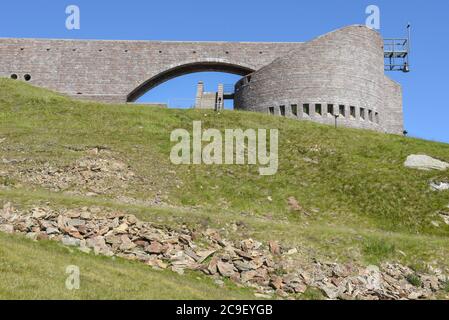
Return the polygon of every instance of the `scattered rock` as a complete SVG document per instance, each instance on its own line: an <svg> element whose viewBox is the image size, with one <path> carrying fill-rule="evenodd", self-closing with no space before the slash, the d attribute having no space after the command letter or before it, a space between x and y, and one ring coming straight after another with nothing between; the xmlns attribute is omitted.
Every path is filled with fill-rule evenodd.
<svg viewBox="0 0 449 320"><path fill-rule="evenodd" d="M37 240L37 233L33 232L30 232L26 234L26 237L29 239L33 240Z"/></svg>
<svg viewBox="0 0 449 320"><path fill-rule="evenodd" d="M77 250L81 250L80 251L85 253L88 254L91 252L91 249L87 247L83 246L81 246L77 248L79 249Z"/></svg>
<svg viewBox="0 0 449 320"><path fill-rule="evenodd" d="M217 279L213 282L216 284L221 287L225 286L224 285L224 282L221 280Z"/></svg>
<svg viewBox="0 0 449 320"><path fill-rule="evenodd" d="M119 225L114 231L119 234L122 233L126 233L128 229L128 225L127 223L123 223Z"/></svg>
<svg viewBox="0 0 449 320"><path fill-rule="evenodd" d="M270 299L273 297L270 295L258 293L255 293L254 296L258 298L265 299Z"/></svg>
<svg viewBox="0 0 449 320"><path fill-rule="evenodd" d="M184 269L176 266L172 266L171 269L174 272L178 273L180 275L184 275Z"/></svg>
<svg viewBox="0 0 449 320"><path fill-rule="evenodd" d="M312 159L308 157L304 157L303 160L305 162L315 164L319 164L319 160L315 159Z"/></svg>
<svg viewBox="0 0 449 320"><path fill-rule="evenodd" d="M14 226L10 224L3 224L1 225L0 226L0 232L10 233L14 233Z"/></svg>
<svg viewBox="0 0 449 320"><path fill-rule="evenodd" d="M278 242L274 241L270 241L269 243L269 247L271 254L275 255L279 255L281 254L281 250L279 245Z"/></svg>
<svg viewBox="0 0 449 320"><path fill-rule="evenodd" d="M407 298L410 300L416 300L420 298L421 297L421 293L417 292L413 292L409 294Z"/></svg>
<svg viewBox="0 0 449 320"><path fill-rule="evenodd" d="M48 212L45 208L42 208L36 207L32 209L32 215L31 213L32 218L39 219L41 219L47 216Z"/></svg>
<svg viewBox="0 0 449 320"><path fill-rule="evenodd" d="M235 272L233 264L221 261L218 261L217 263L217 267L220 274L225 277L232 277Z"/></svg>
<svg viewBox="0 0 449 320"><path fill-rule="evenodd" d="M289 197L287 201L289 206L290 210L295 211L301 211L302 209L301 205L299 203L296 199L296 198L292 196L290 197Z"/></svg>
<svg viewBox="0 0 449 320"><path fill-rule="evenodd" d="M442 191L449 190L449 183L445 182L431 182L430 185L431 189L437 191Z"/></svg>
<svg viewBox="0 0 449 320"><path fill-rule="evenodd" d="M49 235L55 234L59 234L59 229L52 227L50 227L46 229L46 233Z"/></svg>
<svg viewBox="0 0 449 320"><path fill-rule="evenodd" d="M441 217L445 224L449 225L449 212L442 212L441 214L440 212L440 217Z"/></svg>
<svg viewBox="0 0 449 320"><path fill-rule="evenodd" d="M271 278L270 285L276 290L282 289L284 285L283 280L281 277L277 276L274 276Z"/></svg>
<svg viewBox="0 0 449 320"><path fill-rule="evenodd" d="M335 285L328 283L321 283L319 286L319 287L325 294L328 298L332 299L336 299L339 295L339 289Z"/></svg>
<svg viewBox="0 0 449 320"><path fill-rule="evenodd" d="M198 256L200 257L198 261L196 262L200 263L204 262L207 259L217 251L218 250L204 250L206 251L201 251L197 252Z"/></svg>
<svg viewBox="0 0 449 320"><path fill-rule="evenodd" d="M48 240L49 238L49 237L46 233L40 232L38 234L37 232L36 239L37 240L39 241L44 240Z"/></svg>
<svg viewBox="0 0 449 320"><path fill-rule="evenodd" d="M87 154L70 165L58 167L49 163L45 163L41 165L34 165L27 168L23 168L18 171L11 171L11 173L16 179L29 184L38 185L44 188L54 191L62 191L89 196L95 196L103 194L110 194L119 195L133 183L141 184L145 178L137 177L128 165L111 152L101 149L97 152L90 150L79 150ZM157 201L147 200L142 200L141 202L150 205L155 205ZM12 165L18 162L9 160L5 164ZM128 202L139 202L141 201L133 199L128 199Z"/></svg>
<svg viewBox="0 0 449 320"><path fill-rule="evenodd" d="M449 163L438 160L426 155L409 155L404 164L405 167L421 170L439 170L443 171L449 168Z"/></svg>
<svg viewBox="0 0 449 320"><path fill-rule="evenodd" d="M69 236L64 236L61 241L64 245L71 246L79 246L81 241L78 239L73 238Z"/></svg>
<svg viewBox="0 0 449 320"><path fill-rule="evenodd" d="M437 227L437 228L440 227L440 223L436 221L431 221L432 226Z"/></svg>
<svg viewBox="0 0 449 320"><path fill-rule="evenodd" d="M383 264L379 268L371 266L367 268L344 264L315 262L299 267L294 264L289 267L289 261L295 261L289 256L298 253L296 247L283 253L280 244L271 240L266 247L260 242L250 239L232 242L222 238L218 230L208 228L205 232L192 231L185 227L176 231L170 228L140 221L134 216L97 207L55 211L47 207L35 207L28 211L21 211L14 208L11 203L6 203L1 211L0 218L0 231L21 233L34 240L48 239L58 241L67 246L74 246L83 252L114 256L140 261L157 270L168 269L183 275L186 270L199 270L214 277L218 285L223 285L223 281L218 277L225 277L234 282L255 288L258 292L255 297L270 299L274 293L279 298L290 299L305 292L308 287L317 288L329 299L361 300L370 299L419 299L431 297L446 285L447 277L439 270L433 270L427 274L416 274L413 270L399 264ZM414 286L409 280L411 275L418 278ZM440 216L448 217L449 223L449 215L444 212Z"/></svg>
<svg viewBox="0 0 449 320"><path fill-rule="evenodd" d="M152 254L159 254L163 252L164 250L164 248L162 244L158 242L154 241L152 241L150 245L148 245L145 249L146 251Z"/></svg>
<svg viewBox="0 0 449 320"><path fill-rule="evenodd" d="M85 221L80 219L69 219L68 221L67 219L66 225L70 227L78 227L83 226L85 225Z"/></svg>
<svg viewBox="0 0 449 320"><path fill-rule="evenodd" d="M241 281L245 283L246 282L248 282L252 280L258 275L256 271L252 270L250 271L245 271L241 273Z"/></svg>
<svg viewBox="0 0 449 320"><path fill-rule="evenodd" d="M2 210L0 210L0 216L5 218L6 219L10 218L11 214L14 212L14 208L13 208L11 203L10 202L6 202L8 203L5 203Z"/></svg>
<svg viewBox="0 0 449 320"><path fill-rule="evenodd" d="M137 245L131 241L127 235L123 235L120 237L120 241L121 243L119 249L122 251L127 251L132 249L136 247Z"/></svg>
<svg viewBox="0 0 449 320"><path fill-rule="evenodd" d="M146 264L155 268L164 269L166 269L168 266L168 264L164 263L162 260L154 258L152 258L148 260L147 259Z"/></svg>

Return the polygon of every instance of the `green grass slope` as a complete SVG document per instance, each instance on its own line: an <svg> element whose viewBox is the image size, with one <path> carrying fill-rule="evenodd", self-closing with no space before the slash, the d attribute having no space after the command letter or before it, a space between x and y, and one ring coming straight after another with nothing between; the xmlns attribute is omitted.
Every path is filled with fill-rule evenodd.
<svg viewBox="0 0 449 320"><path fill-rule="evenodd" d="M449 144L439 143L361 130L338 128L255 113L228 111L217 113L210 111L164 109L139 105L111 105L76 101L20 82L3 79L0 83L0 155L4 159L19 159L15 162L0 162L0 171L33 169L49 162L54 167L65 166L84 156L87 149L100 146L107 149L130 166L140 180L124 189L114 189L94 197L75 196L67 192L55 192L8 174L0 175L0 198L25 207L47 201L56 206L102 205L125 209L144 219L174 224L184 223L195 226L225 227L229 237L252 237L262 240L277 239L288 245L298 247L301 258L320 257L327 259L376 263L386 260L397 260L418 267L422 264L433 263L449 267L449 227L443 223L438 213L449 205L449 192L430 191L429 184L432 180L449 181L449 172L410 170L402 165L409 154L426 154L449 162ZM171 130L183 127L191 132L193 120L201 120L204 128L255 128L279 128L279 170L275 176L259 176L256 166L223 165L219 166L194 165L178 166L171 164L169 156L172 145L169 139ZM138 203L126 204L117 199L121 196L143 199L162 198L165 205L151 207ZM291 211L286 200L294 196L309 215Z"/></svg>
<svg viewBox="0 0 449 320"><path fill-rule="evenodd" d="M222 289L210 279L200 274L188 273L182 276L169 271L157 271L141 263L86 254L75 249L71 249L50 241L40 242L33 242L22 237L0 234L0 299L214 299L253 299L254 295L248 290L237 288L229 283ZM68 266L78 266L80 273L80 285L79 290L67 290L66 281L69 276L66 272Z"/></svg>

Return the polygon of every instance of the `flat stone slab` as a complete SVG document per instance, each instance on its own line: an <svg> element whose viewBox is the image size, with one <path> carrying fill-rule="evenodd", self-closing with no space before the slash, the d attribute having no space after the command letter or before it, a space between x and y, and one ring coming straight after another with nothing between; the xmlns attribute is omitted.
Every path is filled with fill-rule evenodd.
<svg viewBox="0 0 449 320"><path fill-rule="evenodd" d="M442 191L449 190L449 183L445 182L431 182L430 186L431 186L432 189L438 191Z"/></svg>
<svg viewBox="0 0 449 320"><path fill-rule="evenodd" d="M449 163L438 160L426 155L411 155L409 156L408 156L404 164L405 167L421 170L439 170L443 171L449 168Z"/></svg>

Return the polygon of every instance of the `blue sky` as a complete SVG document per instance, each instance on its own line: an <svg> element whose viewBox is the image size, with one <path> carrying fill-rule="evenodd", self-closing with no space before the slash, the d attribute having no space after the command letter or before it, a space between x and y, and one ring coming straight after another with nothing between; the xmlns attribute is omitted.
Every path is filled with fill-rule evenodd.
<svg viewBox="0 0 449 320"><path fill-rule="evenodd" d="M412 1L408 0L371 0L320 0L308 1L288 0L264 1L246 0L206 1L166 0L162 1L132 0L123 1L89 0L19 0L9 1L3 0L0 5L0 37L74 38L99 39L181 40L264 41L306 41L337 28L352 24L363 24L366 18L365 9L370 3L379 6L381 15L381 32L384 37L403 36L407 22L412 22L413 29L411 65L412 73L387 73L403 86L405 126L411 136L440 141L449 142L449 99L446 95L449 90L449 66L447 62L449 53L449 0ZM214 90L219 82L234 83L239 77L217 73L201 73L187 75L167 82L147 93L140 101L170 102L173 106L191 105L197 81L204 80L206 89ZM65 8L72 4L79 5L81 12L81 30L70 30L65 29Z"/></svg>

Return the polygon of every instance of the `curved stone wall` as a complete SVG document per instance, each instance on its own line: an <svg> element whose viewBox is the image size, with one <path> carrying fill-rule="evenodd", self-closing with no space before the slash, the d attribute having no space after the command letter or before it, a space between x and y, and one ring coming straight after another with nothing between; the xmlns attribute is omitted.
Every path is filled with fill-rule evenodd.
<svg viewBox="0 0 449 320"><path fill-rule="evenodd" d="M236 109L269 113L277 115L329 124L334 124L335 119L334 115L339 114L338 123L344 126L369 129L398 134L403 132L401 87L384 75L383 40L379 34L364 26L350 26L327 34L302 45L257 71L241 79L236 85L234 105Z"/></svg>

